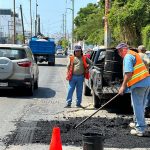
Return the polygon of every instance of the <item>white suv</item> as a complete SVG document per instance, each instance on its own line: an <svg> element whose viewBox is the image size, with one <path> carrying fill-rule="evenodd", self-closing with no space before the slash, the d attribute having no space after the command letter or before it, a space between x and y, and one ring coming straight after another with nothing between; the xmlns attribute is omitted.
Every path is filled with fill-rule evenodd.
<svg viewBox="0 0 150 150"><path fill-rule="evenodd" d="M16 88L20 87L25 89L27 94L31 96L33 95L33 91L38 88L38 81L39 73L38 66L35 61L31 50L28 46L12 44L0 44L0 88L10 88L8 87Z"/></svg>

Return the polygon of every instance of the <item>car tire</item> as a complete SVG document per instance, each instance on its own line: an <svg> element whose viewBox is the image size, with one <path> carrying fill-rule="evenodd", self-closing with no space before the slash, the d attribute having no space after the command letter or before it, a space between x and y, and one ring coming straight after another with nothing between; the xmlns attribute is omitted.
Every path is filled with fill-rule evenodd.
<svg viewBox="0 0 150 150"><path fill-rule="evenodd" d="M92 92L93 106L95 108L99 108L101 105L99 97L97 96L93 90L92 91Z"/></svg>
<svg viewBox="0 0 150 150"><path fill-rule="evenodd" d="M34 89L38 89L38 78L34 84Z"/></svg>
<svg viewBox="0 0 150 150"><path fill-rule="evenodd" d="M49 64L47 65L52 66L52 63L50 62L47 63Z"/></svg>
<svg viewBox="0 0 150 150"><path fill-rule="evenodd" d="M91 96L91 91L89 87L85 84L85 81L84 83L84 95L87 96Z"/></svg>
<svg viewBox="0 0 150 150"><path fill-rule="evenodd" d="M29 96L33 96L34 90L34 84L32 80L30 87L27 88L27 95Z"/></svg>
<svg viewBox="0 0 150 150"><path fill-rule="evenodd" d="M55 66L55 62L48 62L48 65L51 66Z"/></svg>

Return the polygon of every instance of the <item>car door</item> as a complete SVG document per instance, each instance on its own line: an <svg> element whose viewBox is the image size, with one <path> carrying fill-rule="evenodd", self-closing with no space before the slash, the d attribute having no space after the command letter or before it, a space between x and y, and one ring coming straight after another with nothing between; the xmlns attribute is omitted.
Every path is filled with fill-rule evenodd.
<svg viewBox="0 0 150 150"><path fill-rule="evenodd" d="M88 88L89 86L91 90L92 86L93 79L94 69L94 63L97 51L98 50L94 51L93 51L91 55L90 60L92 61L93 65L92 64L89 70L90 77L88 81L87 80Z"/></svg>

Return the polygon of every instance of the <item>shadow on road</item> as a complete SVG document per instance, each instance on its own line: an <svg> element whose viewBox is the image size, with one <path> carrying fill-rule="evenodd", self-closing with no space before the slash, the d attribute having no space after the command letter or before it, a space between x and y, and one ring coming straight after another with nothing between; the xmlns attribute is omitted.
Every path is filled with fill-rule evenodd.
<svg viewBox="0 0 150 150"><path fill-rule="evenodd" d="M52 90L53 89L43 87L39 87L38 90L35 90L33 96L27 96L26 92L25 90L15 89L0 89L0 97L4 97L17 98L23 98L21 99L25 98L26 100L26 98L30 99L35 98L51 98L55 96L56 95L56 91Z"/></svg>

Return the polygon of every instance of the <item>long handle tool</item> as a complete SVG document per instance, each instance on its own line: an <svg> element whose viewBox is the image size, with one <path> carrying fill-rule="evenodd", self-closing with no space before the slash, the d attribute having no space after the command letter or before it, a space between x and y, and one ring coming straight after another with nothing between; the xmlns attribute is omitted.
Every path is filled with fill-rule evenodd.
<svg viewBox="0 0 150 150"><path fill-rule="evenodd" d="M116 95L108 101L103 105L96 111L88 117L86 118L74 127L75 129L85 122L94 115L105 106L112 101L117 97L119 96L119 93Z"/></svg>

